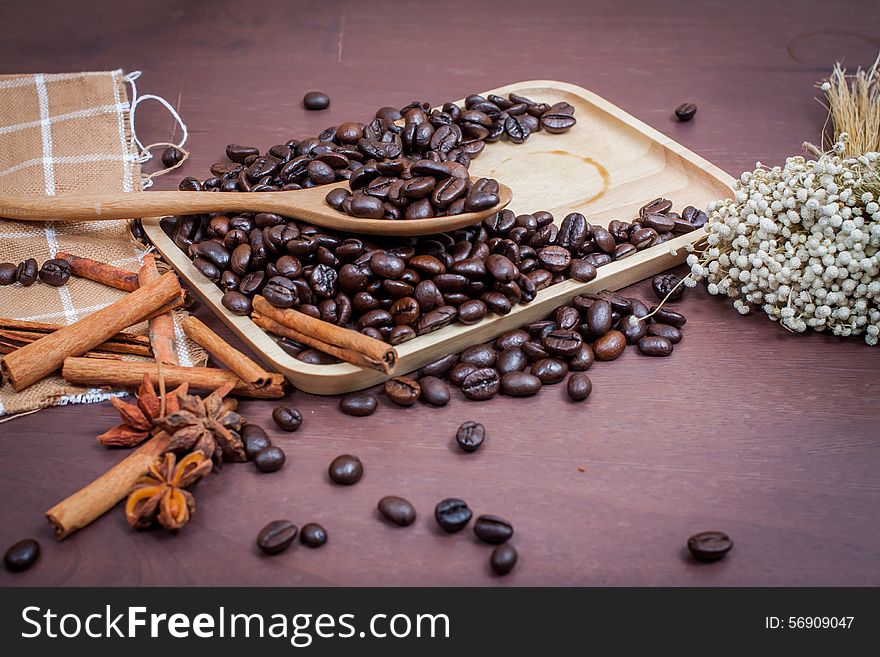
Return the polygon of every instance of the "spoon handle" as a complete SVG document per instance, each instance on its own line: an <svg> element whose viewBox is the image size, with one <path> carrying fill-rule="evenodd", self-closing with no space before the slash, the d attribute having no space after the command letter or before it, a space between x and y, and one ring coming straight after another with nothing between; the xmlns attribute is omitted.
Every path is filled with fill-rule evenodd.
<svg viewBox="0 0 880 657"><path fill-rule="evenodd" d="M293 208L288 196L273 192L205 192L157 191L130 193L126 192L61 195L56 196L0 194L0 217L28 221L41 221L58 220L85 221L122 219L179 214L194 214L212 212L282 212Z"/></svg>

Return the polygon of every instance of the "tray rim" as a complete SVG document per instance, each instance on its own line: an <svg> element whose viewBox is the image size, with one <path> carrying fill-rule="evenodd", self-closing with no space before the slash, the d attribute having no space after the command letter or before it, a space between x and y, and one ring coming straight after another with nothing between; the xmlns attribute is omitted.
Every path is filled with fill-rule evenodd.
<svg viewBox="0 0 880 657"><path fill-rule="evenodd" d="M705 231L700 229L637 253L630 257L599 268L597 278L587 283L568 280L541 290L531 303L517 305L507 316L492 315L474 325L455 324L396 346L400 362L394 376L416 369L446 353L455 353L470 344L476 344L502 332L536 319L583 292L624 287L632 282L621 280L628 271L637 270L641 279L681 263L686 256L685 246L697 242L705 236ZM187 257L160 228L158 217L143 218L143 229L164 258L213 312L250 347L261 360L281 373L299 389L318 395L332 395L363 389L391 378L379 372L345 363L326 365L313 365L299 361L285 353L270 335L254 324L250 317L232 315L221 304L222 291L199 272ZM724 187L731 193L735 179L717 166L598 95L578 85L552 80L527 80L502 86L482 93L500 95L535 86L549 87L581 97L599 109L640 132L657 144L693 165L714 183ZM445 345L449 347L426 360L418 355Z"/></svg>

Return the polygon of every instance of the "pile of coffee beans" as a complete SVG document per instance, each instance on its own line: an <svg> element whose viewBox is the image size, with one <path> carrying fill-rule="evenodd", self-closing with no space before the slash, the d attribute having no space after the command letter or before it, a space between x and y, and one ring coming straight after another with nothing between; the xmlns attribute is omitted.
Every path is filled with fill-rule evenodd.
<svg viewBox="0 0 880 657"><path fill-rule="evenodd" d="M449 233L417 238L378 241L338 235L314 226L302 225L271 213L243 214L232 218L222 215L195 221L189 215L172 224L165 221L165 230L190 252L195 267L225 290L221 303L234 314L249 315L254 294L263 294L270 303L282 308L293 307L306 314L396 345L457 321L467 324L478 322L490 313L507 314L515 304L531 302L538 291L569 277L587 282L596 276L596 268L700 226L706 214L688 207L681 216L670 211L671 203L658 198L641 209L642 222L612 221L608 229L591 225L579 212L567 215L558 227L548 212L517 215L505 209L477 225ZM287 352L304 361L316 364L337 362L332 358L289 339L278 342Z"/></svg>
<svg viewBox="0 0 880 657"><path fill-rule="evenodd" d="M258 470L265 473L274 472L282 468L286 460L286 454L280 447L274 446L263 428L258 425L249 423L242 427L240 434L247 459L253 461Z"/></svg>
<svg viewBox="0 0 880 657"><path fill-rule="evenodd" d="M46 261L38 268L36 259L30 258L23 261L17 265L13 263L0 263L0 286L5 286L17 283L26 287L33 285L38 279L44 283L55 287L59 287L67 283L71 275L69 262L62 259L50 259Z"/></svg>

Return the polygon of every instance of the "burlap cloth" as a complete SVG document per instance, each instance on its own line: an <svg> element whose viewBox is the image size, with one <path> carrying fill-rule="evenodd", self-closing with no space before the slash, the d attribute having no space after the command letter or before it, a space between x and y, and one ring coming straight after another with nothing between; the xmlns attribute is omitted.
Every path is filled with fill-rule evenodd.
<svg viewBox="0 0 880 657"><path fill-rule="evenodd" d="M96 191L134 191L140 189L141 175L138 153L130 134L128 93L122 71L0 76L0 192L28 194L57 194ZM124 220L77 223L50 222L46 223L18 222L0 219L0 261L17 263L32 256L40 264L60 251L108 262L125 269L137 270L142 256ZM27 288L17 284L0 288L0 316L67 325L114 302L125 293L97 283L72 276L67 285L56 288L39 282ZM100 401L109 397L109 391L72 386L54 375L16 394L8 382L0 388L0 416L7 416L54 405ZM205 353L187 340L179 327L180 315L176 316L178 350L181 365L203 364ZM132 330L146 333L146 323Z"/></svg>

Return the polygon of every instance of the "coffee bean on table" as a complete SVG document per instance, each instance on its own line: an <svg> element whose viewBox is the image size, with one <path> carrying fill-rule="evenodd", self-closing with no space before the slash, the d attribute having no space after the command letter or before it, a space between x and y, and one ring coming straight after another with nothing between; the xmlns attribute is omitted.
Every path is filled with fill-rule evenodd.
<svg viewBox="0 0 880 657"><path fill-rule="evenodd" d="M456 435L456 440L459 446L464 452L471 453L477 451L481 446L485 439L485 428L483 424L470 421L465 421L458 429Z"/></svg>
<svg viewBox="0 0 880 657"><path fill-rule="evenodd" d="M374 395L367 393L351 393L344 396L340 399L340 410L347 415L359 417L372 415L375 411L378 405L378 400Z"/></svg>
<svg viewBox="0 0 880 657"><path fill-rule="evenodd" d="M257 452L253 458L254 463L260 472L269 473L274 472L282 468L286 460L286 456L284 452L281 448L270 445Z"/></svg>
<svg viewBox="0 0 880 657"><path fill-rule="evenodd" d="M610 361L619 357L624 351L627 343L624 334L617 330L613 330L608 332L598 339L593 344L593 350L596 360L605 361Z"/></svg>
<svg viewBox="0 0 880 657"><path fill-rule="evenodd" d="M328 108L331 100L328 95L319 91L312 91L305 94L303 98L303 104L306 109L311 110L322 110Z"/></svg>
<svg viewBox="0 0 880 657"><path fill-rule="evenodd" d="M10 285L16 282L17 266L13 263L0 263L0 286L5 286Z"/></svg>
<svg viewBox="0 0 880 657"><path fill-rule="evenodd" d="M458 363L450 370L448 377L450 384L457 387L461 387L465 379L473 372L479 369L477 366L469 363Z"/></svg>
<svg viewBox="0 0 880 657"><path fill-rule="evenodd" d="M381 515L388 520L396 525L403 527L411 525L416 519L416 511L412 504L407 500L401 497L392 495L383 497L378 504L378 509Z"/></svg>
<svg viewBox="0 0 880 657"><path fill-rule="evenodd" d="M671 341L664 337L658 336L647 336L640 339L638 343L638 347L641 353L648 356L669 356L673 350L673 345Z"/></svg>
<svg viewBox="0 0 880 657"><path fill-rule="evenodd" d="M44 262L39 271L39 277L42 282L57 287L64 285L70 279L70 265L66 260L60 259L51 259Z"/></svg>
<svg viewBox="0 0 880 657"><path fill-rule="evenodd" d="M38 274L38 266L36 260L31 257L17 265L15 279L20 284L26 287L31 285L37 280Z"/></svg>
<svg viewBox="0 0 880 657"><path fill-rule="evenodd" d="M571 400L576 401L583 401L592 393L592 385L588 376L581 373L575 373L570 376L567 385L567 391Z"/></svg>
<svg viewBox="0 0 880 657"><path fill-rule="evenodd" d="M337 484L346 485L352 485L360 481L364 473L364 468L360 459L356 456L345 454L339 456L332 461L328 469L328 473L331 480Z"/></svg>
<svg viewBox="0 0 880 657"><path fill-rule="evenodd" d="M501 391L508 396L517 397L523 397L533 395L540 391L542 384L541 380L534 374L518 371L505 374L501 379Z"/></svg>
<svg viewBox="0 0 880 657"><path fill-rule="evenodd" d="M691 120L695 115L697 111L697 106L692 103L684 103L676 107L675 114L679 121L686 122Z"/></svg>
<svg viewBox="0 0 880 657"><path fill-rule="evenodd" d="M163 151L161 157L162 164L166 168L172 168L182 161L184 156L183 152L176 147L170 146Z"/></svg>
<svg viewBox="0 0 880 657"><path fill-rule="evenodd" d="M650 311L655 322L662 323L681 329L686 324L686 320L685 316L677 312L668 309L664 307L658 308L655 306L651 306Z"/></svg>
<svg viewBox="0 0 880 657"><path fill-rule="evenodd" d="M328 538L327 533L324 527L317 523L307 523L300 530L300 542L310 548L316 548L325 544Z"/></svg>
<svg viewBox="0 0 880 657"><path fill-rule="evenodd" d="M424 376L419 381L419 385L421 389L420 399L424 402L436 407L440 407L444 406L450 401L451 395L448 385L442 380L435 376Z"/></svg>
<svg viewBox="0 0 880 657"><path fill-rule="evenodd" d="M247 424L240 430L240 436L242 440L246 456L249 460L253 460L257 453L266 448L271 446L271 442L264 430L260 426L253 424Z"/></svg>
<svg viewBox="0 0 880 657"><path fill-rule="evenodd" d="M674 274L664 274L653 277L652 281L652 288L657 298L663 301L664 299L668 302L674 302L681 299L685 290L685 286L680 284L682 279Z"/></svg>
<svg viewBox="0 0 880 657"><path fill-rule="evenodd" d="M704 531L691 536L688 540L687 545L690 552L698 561L709 562L716 561L722 558L730 551L733 546L733 542L726 533L719 531Z"/></svg>
<svg viewBox="0 0 880 657"><path fill-rule="evenodd" d="M514 533L514 529L511 523L507 520L498 516L485 514L476 518L473 530L475 534L481 541L492 544L500 544L505 542L512 537Z"/></svg>
<svg viewBox="0 0 880 657"><path fill-rule="evenodd" d="M237 291L227 290L223 295L221 299L222 305L233 314L243 316L249 315L252 308L252 303L250 298Z"/></svg>
<svg viewBox="0 0 880 657"><path fill-rule="evenodd" d="M493 571L498 575L502 576L507 574L515 567L518 557L517 552L513 546L507 543L503 543L494 549L490 557L490 564Z"/></svg>
<svg viewBox="0 0 880 657"><path fill-rule="evenodd" d="M302 423L302 415L298 410L290 406L280 405L273 410L272 415L273 419L279 428L285 431L292 432L298 430Z"/></svg>
<svg viewBox="0 0 880 657"><path fill-rule="evenodd" d="M647 328L648 335L664 337L672 343L677 344L682 338L682 332L677 328L668 324L658 323L652 323Z"/></svg>
<svg viewBox="0 0 880 657"><path fill-rule="evenodd" d="M531 370L531 374L535 375L543 385L551 385L559 382L563 380L568 371L568 365L563 361L556 358L543 358L533 363Z"/></svg>
<svg viewBox="0 0 880 657"><path fill-rule="evenodd" d="M440 527L445 531L449 533L454 533L459 531L467 525L472 516L472 512L463 500L456 498L449 498L439 502L435 508L435 518Z"/></svg>
<svg viewBox="0 0 880 657"><path fill-rule="evenodd" d="M500 389L500 378L497 371L491 368L480 368L469 374L464 380L461 387L462 391L467 398L476 401L485 401L494 397Z"/></svg>
<svg viewBox="0 0 880 657"><path fill-rule="evenodd" d="M298 527L288 520L276 520L266 525L259 533L256 541L258 548L268 555L276 555L286 550L294 540L298 532Z"/></svg>
<svg viewBox="0 0 880 657"><path fill-rule="evenodd" d="M415 380L406 376L398 376L387 381L384 385L384 391L387 397L397 405L407 407L415 403L420 398L421 390L419 383Z"/></svg>
<svg viewBox="0 0 880 657"><path fill-rule="evenodd" d="M24 539L10 546L5 553L4 560L5 566L9 571L16 572L20 572L29 569L37 560L40 554L40 545L35 539Z"/></svg>

